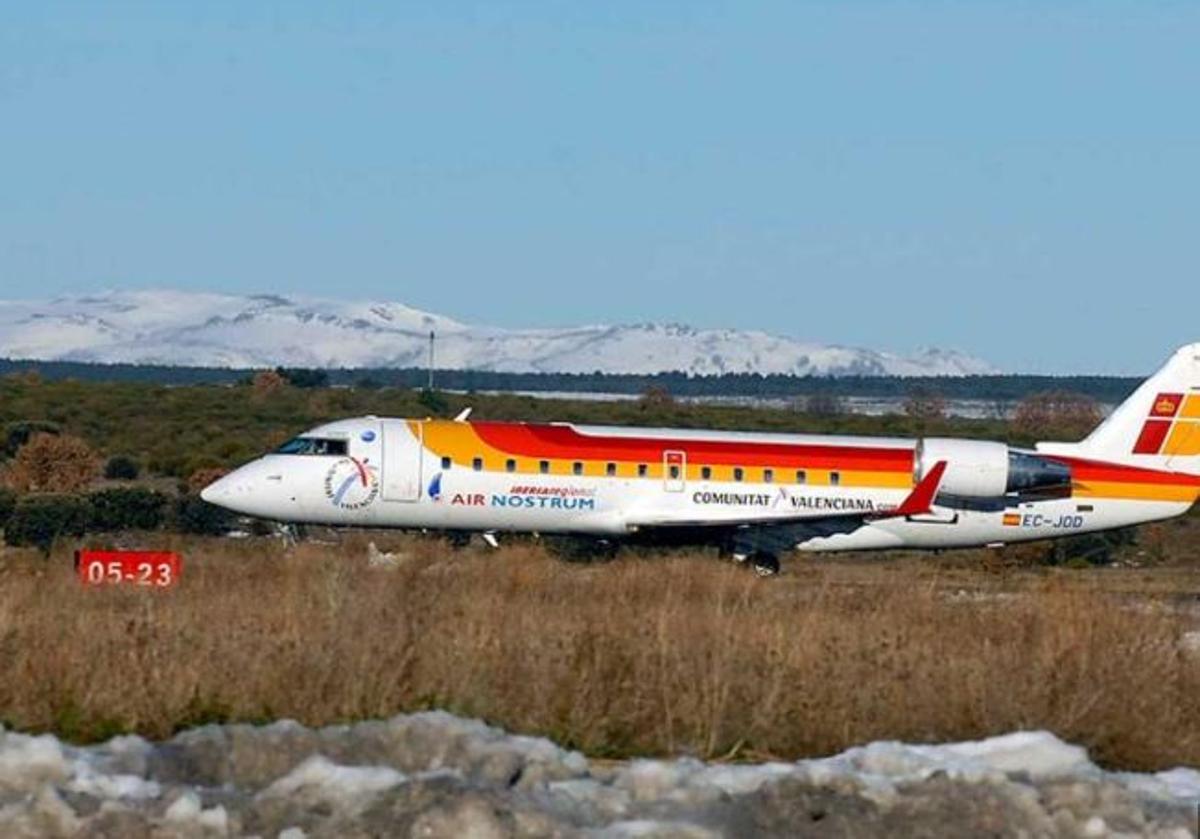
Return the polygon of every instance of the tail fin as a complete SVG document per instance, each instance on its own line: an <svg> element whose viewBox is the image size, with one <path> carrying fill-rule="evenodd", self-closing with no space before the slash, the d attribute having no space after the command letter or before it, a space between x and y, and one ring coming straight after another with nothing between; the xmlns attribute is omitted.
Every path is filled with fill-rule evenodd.
<svg viewBox="0 0 1200 839"><path fill-rule="evenodd" d="M1200 342L1180 348L1163 367L1143 384L1083 441L1077 444L1039 443L1037 449L1050 454L1068 454L1200 476Z"/></svg>

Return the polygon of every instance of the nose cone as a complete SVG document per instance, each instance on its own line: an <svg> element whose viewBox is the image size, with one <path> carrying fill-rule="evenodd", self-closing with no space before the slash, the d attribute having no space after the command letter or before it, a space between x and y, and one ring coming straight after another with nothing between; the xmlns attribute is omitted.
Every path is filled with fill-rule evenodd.
<svg viewBox="0 0 1200 839"><path fill-rule="evenodd" d="M223 502L227 502L231 493L231 483L228 476L224 476L205 487L200 494L201 499L208 503L220 506L224 506Z"/></svg>

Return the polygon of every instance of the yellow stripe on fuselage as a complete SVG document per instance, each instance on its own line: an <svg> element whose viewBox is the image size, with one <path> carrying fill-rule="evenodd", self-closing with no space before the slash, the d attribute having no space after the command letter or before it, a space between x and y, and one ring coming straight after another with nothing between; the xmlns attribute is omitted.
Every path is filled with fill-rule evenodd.
<svg viewBox="0 0 1200 839"><path fill-rule="evenodd" d="M547 458L548 472L541 472L542 459L515 455L487 444L476 432L470 423L445 421L408 422L414 437L423 433L425 447L440 457L448 457L456 468L472 469L475 457L482 459L482 472L626 479L637 478L663 480L667 472L661 460L642 464L626 461L615 462L615 475L608 475L608 461L583 459ZM1131 481L1082 480L1074 483L1074 497L1194 503L1200 495L1200 487L1192 484L1142 483ZM910 490L914 485L912 474L902 471L801 469L805 473L803 485L832 486L832 472L837 471L840 479L837 485L844 488ZM785 486L798 486L795 467L740 467L687 462L685 479L692 483L736 483L734 469L742 468L742 483L765 484L764 469L772 469L772 482ZM1175 441L1180 451L1164 451L1171 454L1200 454L1200 450L1193 452L1191 446L1200 444L1200 423L1176 423L1196 427L1196 433L1189 432ZM1190 408L1193 399L1200 407L1200 397L1190 395L1185 407ZM702 470L707 466L711 471L709 478L702 478ZM575 473L575 463L580 463L581 472ZM639 466L644 466L645 474L639 474ZM509 460L514 463L513 470L508 469ZM1169 439L1167 449L1173 445Z"/></svg>
<svg viewBox="0 0 1200 839"><path fill-rule="evenodd" d="M471 469L476 458L482 459L482 471L500 473L546 474L560 476L607 478L640 478L662 480L666 477L666 468L661 460L642 464L628 461L614 462L615 474L608 474L609 461L584 459L546 458L547 471L541 471L542 459L519 456L490 446L476 433L470 423L440 421L408 422L410 430L415 437L423 433L425 447L439 457L449 458L454 467ZM744 483L765 483L765 469L773 470L772 482L787 486L802 483L795 480L797 470L805 473L803 485L822 486L834 485L832 474L838 472L838 486L860 489L911 489L914 484L911 473L903 471L852 470L776 468L758 466L740 467L689 462L686 467L686 479L690 482L735 482L734 470L741 467ZM704 479L701 474L704 468L711 469L711 477ZM575 463L580 463L581 472L575 472ZM639 467L644 467L644 474L639 474Z"/></svg>

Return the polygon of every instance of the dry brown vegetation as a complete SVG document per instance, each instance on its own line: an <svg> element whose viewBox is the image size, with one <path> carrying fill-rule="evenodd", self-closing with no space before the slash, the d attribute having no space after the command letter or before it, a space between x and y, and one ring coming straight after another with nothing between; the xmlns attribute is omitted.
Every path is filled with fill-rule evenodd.
<svg viewBox="0 0 1200 839"><path fill-rule="evenodd" d="M1082 438L1098 425L1103 417L1101 406L1093 399L1085 395L1066 391L1051 391L1031 395L1022 400L1017 407L1012 419L1013 430L1018 434L1036 436L1051 428L1058 430L1060 434L1071 439Z"/></svg>
<svg viewBox="0 0 1200 839"><path fill-rule="evenodd" d="M84 440L69 434L34 433L20 449L4 470L4 484L19 492L75 492L88 486L99 476L101 460Z"/></svg>
<svg viewBox="0 0 1200 839"><path fill-rule="evenodd" d="M12 550L0 562L0 715L8 725L88 739L128 730L154 736L209 720L292 718L314 725L433 707L479 716L518 732L542 734L595 755L670 754L745 758L818 756L877 738L936 741L979 737L1024 728L1048 728L1111 765L1141 769L1200 763L1200 660L1180 640L1195 623L1182 594L1198 581L1193 569L989 573L923 560L849 562L797 559L780 579L765 581L709 556L633 558L600 565L564 564L533 544L453 553L439 541L392 537L405 556L397 569L368 568L365 537L358 535L335 546L308 543L290 551L271 541L170 543L186 550L184 580L174 591L86 590L75 581L65 554L46 562Z"/></svg>

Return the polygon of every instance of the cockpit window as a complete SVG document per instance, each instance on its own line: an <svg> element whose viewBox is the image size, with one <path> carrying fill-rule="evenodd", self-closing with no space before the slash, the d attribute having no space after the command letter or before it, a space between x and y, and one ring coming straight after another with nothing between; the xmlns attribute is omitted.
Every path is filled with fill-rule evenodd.
<svg viewBox="0 0 1200 839"><path fill-rule="evenodd" d="M297 437L285 443L276 450L275 454L298 455L346 455L348 451L347 441L343 439L320 438L310 437Z"/></svg>

